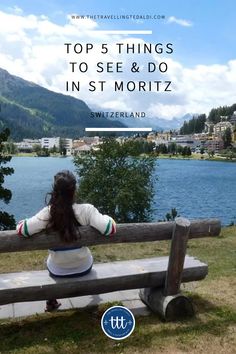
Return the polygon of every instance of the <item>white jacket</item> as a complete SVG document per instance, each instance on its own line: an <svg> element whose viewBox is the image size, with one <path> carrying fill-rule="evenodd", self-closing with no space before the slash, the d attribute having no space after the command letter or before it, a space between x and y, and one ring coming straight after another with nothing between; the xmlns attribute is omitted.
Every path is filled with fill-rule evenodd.
<svg viewBox="0 0 236 354"><path fill-rule="evenodd" d="M93 263L93 257L88 247L68 247L64 248L50 249L47 261L47 267L51 273L57 276L67 276L83 272L89 269ZM114 220L107 215L103 215L91 204L75 204L73 206L75 216L80 225L89 225L97 229L102 234L108 236L116 232L116 226ZM20 236L28 237L43 230L47 227L50 217L50 206L47 206L40 211L33 217L20 221L17 226L17 231Z"/></svg>

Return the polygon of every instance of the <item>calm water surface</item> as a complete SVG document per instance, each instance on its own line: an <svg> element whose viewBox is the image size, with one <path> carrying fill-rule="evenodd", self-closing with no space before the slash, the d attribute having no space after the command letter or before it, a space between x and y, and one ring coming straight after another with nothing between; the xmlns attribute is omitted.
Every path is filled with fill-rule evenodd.
<svg viewBox="0 0 236 354"><path fill-rule="evenodd" d="M198 218L215 217L220 218L223 224L236 223L236 163L214 162L208 161L163 159L157 161L156 169L155 173L159 180L155 184L155 194L153 210L153 220L159 220L164 218L166 214L172 208L176 208L181 216L192 218ZM75 170L72 158L60 158L14 157L9 165L15 168L15 173L11 176L6 177L5 187L10 188L13 194L11 202L7 205L0 203L1 208L15 215L16 220L33 215L41 208L45 205L44 202L46 193L50 191L54 175L60 170L65 169Z"/></svg>

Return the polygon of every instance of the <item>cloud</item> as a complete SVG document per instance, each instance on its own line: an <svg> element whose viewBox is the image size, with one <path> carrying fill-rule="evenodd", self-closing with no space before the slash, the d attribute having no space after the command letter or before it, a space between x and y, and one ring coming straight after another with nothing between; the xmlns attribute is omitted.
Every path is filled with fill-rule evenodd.
<svg viewBox="0 0 236 354"><path fill-rule="evenodd" d="M189 27L193 26L192 22L184 19L179 19L173 16L172 16L167 19L167 23L175 23L181 26L188 27Z"/></svg>
<svg viewBox="0 0 236 354"><path fill-rule="evenodd" d="M68 16L66 23L62 25L57 24L45 16L41 16L6 13L0 11L0 66L13 74L43 86L54 91L72 95L85 101L88 105L97 106L104 110L108 109L134 111L145 111L147 116L169 119L182 116L188 113L208 113L211 108L221 105L230 105L235 102L236 92L235 86L236 78L236 58L229 61L223 65L200 65L190 68L184 66L175 60L171 56L154 54L117 54L117 48L116 43L130 44L143 46L145 42L142 38L114 35L108 35L95 30L100 28L94 20L73 20ZM122 81L139 81L168 80L172 81L173 92L162 92L134 91L114 92L114 80ZM113 72L107 73L97 73L96 68L96 62L123 62L124 71L118 74L113 64ZM161 61L168 63L168 72L164 74L157 72L148 74L145 70L148 61L157 63ZM98 91L92 92L88 90L88 81L95 81L97 86L100 80L107 80L103 93ZM66 92L65 87L65 81L79 81L81 85L81 92ZM80 43L83 49L82 54L77 54L73 50L67 55L64 43ZM71 72L69 62L86 62L89 68L87 72L81 73L76 64L74 73ZM130 69L133 61L141 64L139 73L132 73ZM101 43L107 43L110 50L107 54L101 54ZM87 53L85 51L86 43L93 43L93 49Z"/></svg>
<svg viewBox="0 0 236 354"><path fill-rule="evenodd" d="M19 7L16 5L12 7L8 7L8 11L15 14L23 14L23 10Z"/></svg>

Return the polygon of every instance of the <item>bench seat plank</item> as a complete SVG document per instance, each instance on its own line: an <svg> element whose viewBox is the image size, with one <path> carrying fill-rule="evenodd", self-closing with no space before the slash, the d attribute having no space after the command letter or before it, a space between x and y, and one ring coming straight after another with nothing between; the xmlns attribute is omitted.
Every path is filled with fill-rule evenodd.
<svg viewBox="0 0 236 354"><path fill-rule="evenodd" d="M104 293L121 290L151 287L163 287L165 280L169 257L158 257L156 258L140 259L124 261L118 261L107 263L96 263L89 274L81 277L63 278L51 278L47 270L37 271L30 271L2 274L0 278L0 305L17 302L45 300L51 298L63 298ZM193 257L187 256L186 255L182 277L182 282L186 282L200 280L205 278L208 272L208 265Z"/></svg>

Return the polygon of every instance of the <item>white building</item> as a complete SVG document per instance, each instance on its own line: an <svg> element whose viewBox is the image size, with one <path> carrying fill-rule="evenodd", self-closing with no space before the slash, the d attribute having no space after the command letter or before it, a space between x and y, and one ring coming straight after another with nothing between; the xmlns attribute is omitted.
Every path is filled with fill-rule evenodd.
<svg viewBox="0 0 236 354"><path fill-rule="evenodd" d="M66 150L66 155L70 156L72 153L73 142L72 139L66 138L64 139L62 139L63 146Z"/></svg>
<svg viewBox="0 0 236 354"><path fill-rule="evenodd" d="M21 141L23 142L15 143L15 144L17 147L19 151L31 152L33 149L33 148L32 144L31 144L27 142Z"/></svg>
<svg viewBox="0 0 236 354"><path fill-rule="evenodd" d="M23 142L26 143L33 145L31 146L36 145L41 145L41 139L23 139Z"/></svg>
<svg viewBox="0 0 236 354"><path fill-rule="evenodd" d="M52 148L55 146L57 148L59 148L60 140L60 138L58 137L55 137L51 138L42 138L41 141L41 148L51 149Z"/></svg>
<svg viewBox="0 0 236 354"><path fill-rule="evenodd" d="M34 146L36 145L40 146L41 144L41 140L39 139L22 139L24 140L20 142L15 144L17 147L19 151L24 151L29 152L33 151Z"/></svg>

